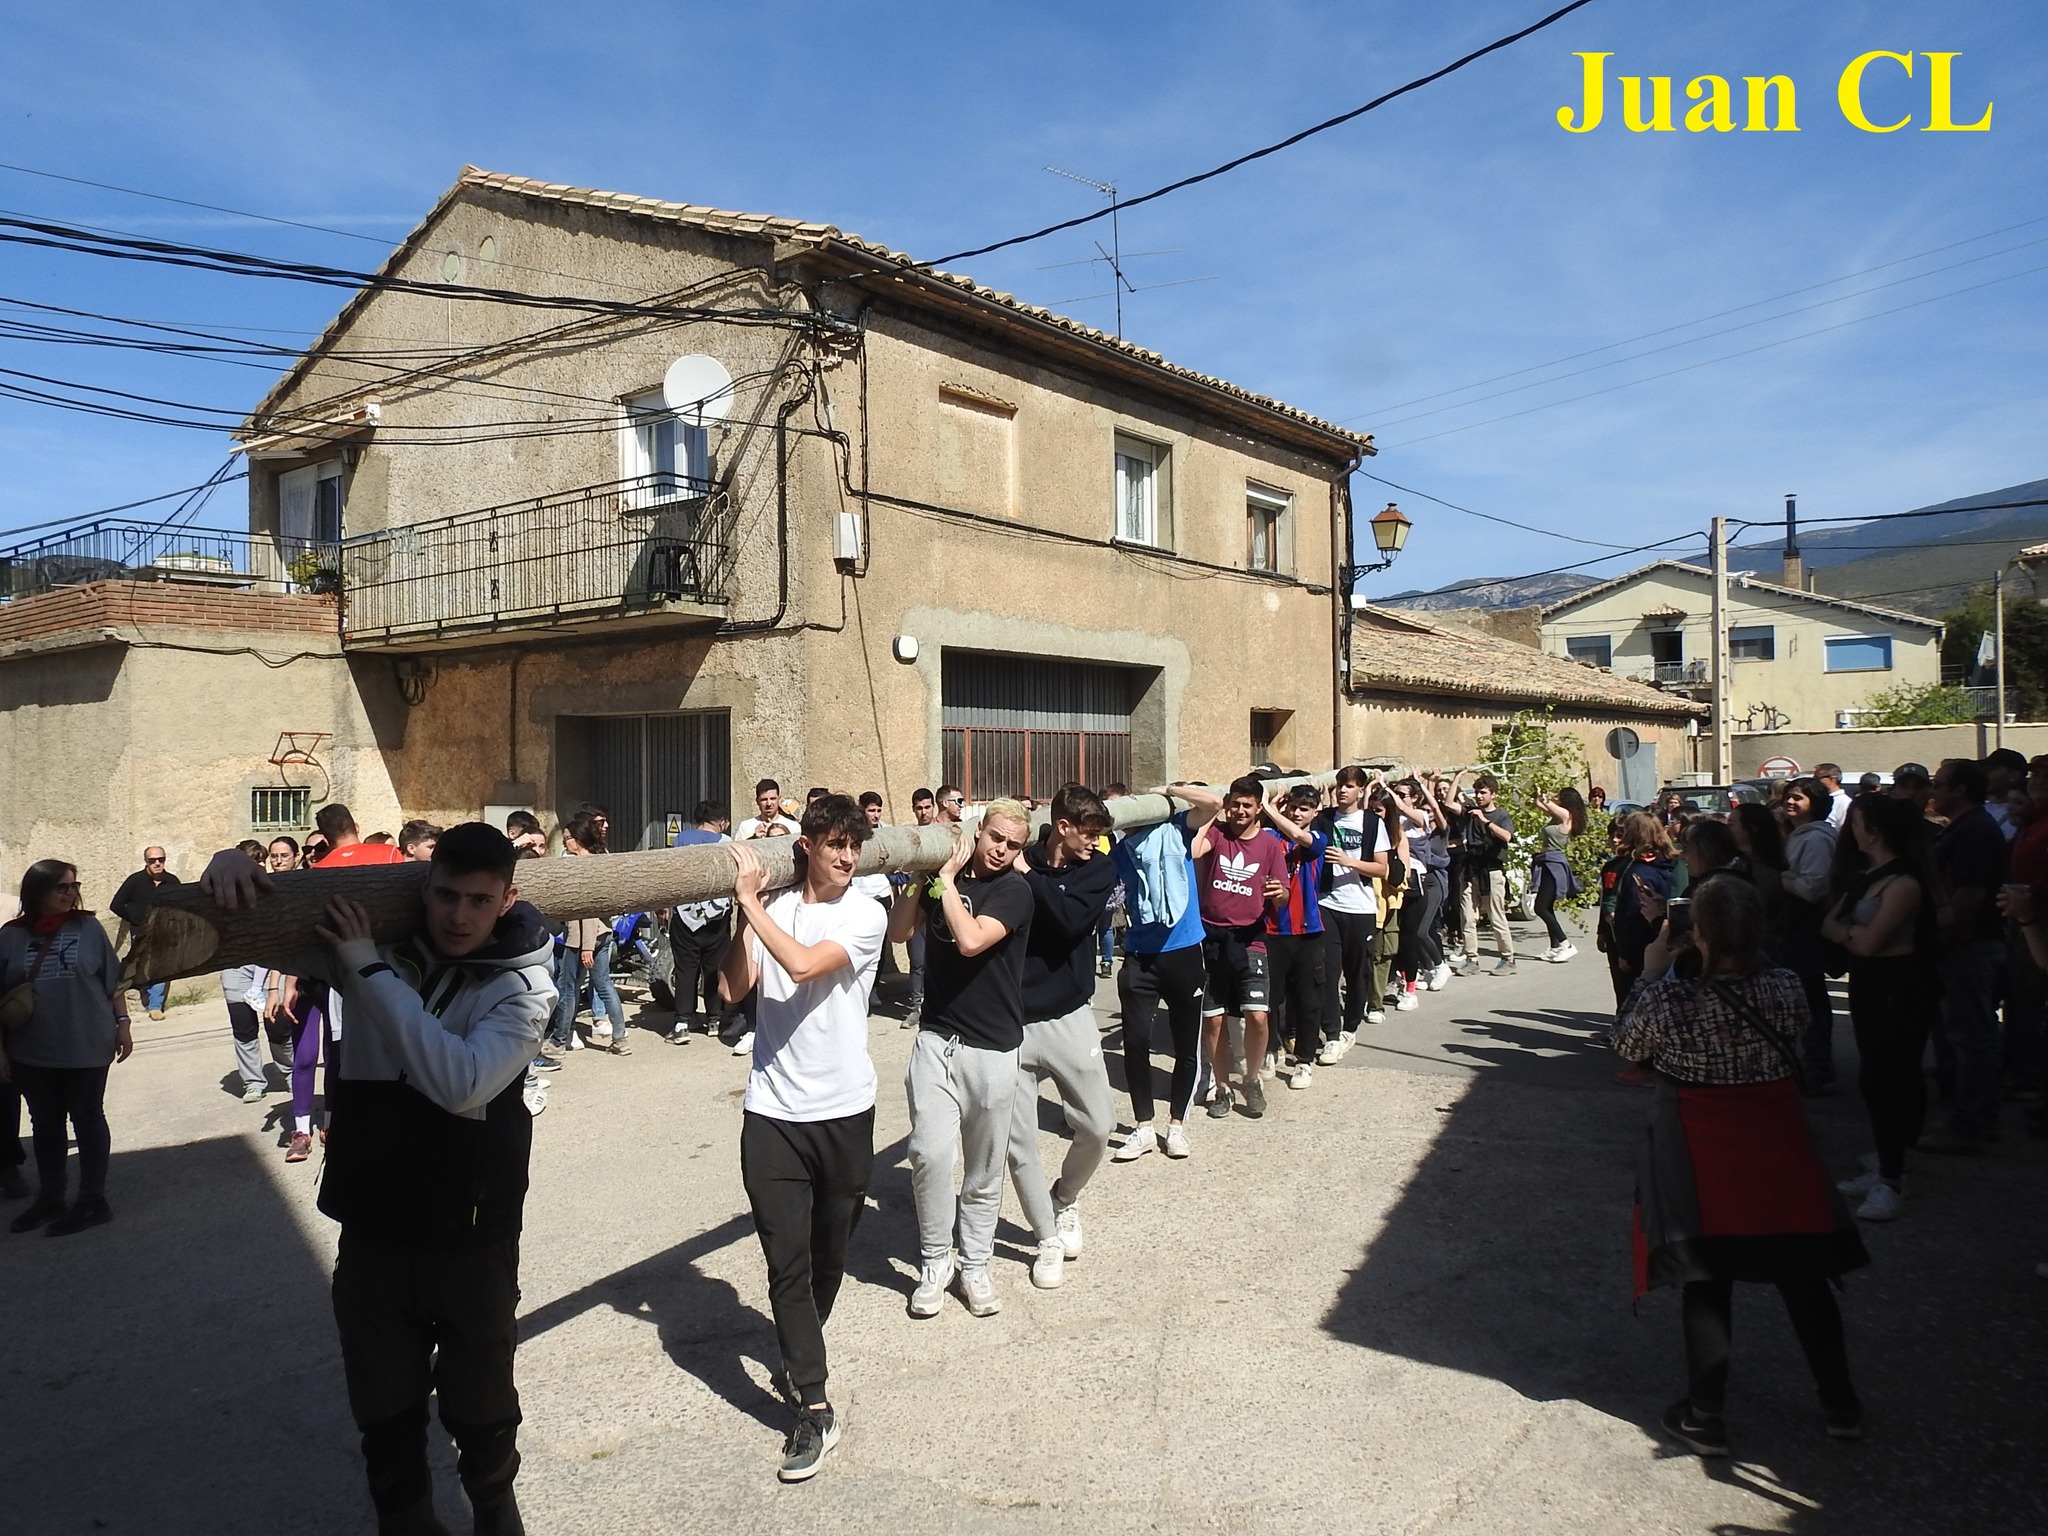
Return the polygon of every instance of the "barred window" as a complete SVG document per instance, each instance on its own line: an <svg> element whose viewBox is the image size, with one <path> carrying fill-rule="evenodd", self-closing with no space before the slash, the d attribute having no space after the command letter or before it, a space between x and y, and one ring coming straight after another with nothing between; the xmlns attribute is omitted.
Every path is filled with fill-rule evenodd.
<svg viewBox="0 0 2048 1536"><path fill-rule="evenodd" d="M309 787L287 787L260 787L251 791L250 820L252 828L268 830L301 830L310 824L311 808L311 791Z"/></svg>

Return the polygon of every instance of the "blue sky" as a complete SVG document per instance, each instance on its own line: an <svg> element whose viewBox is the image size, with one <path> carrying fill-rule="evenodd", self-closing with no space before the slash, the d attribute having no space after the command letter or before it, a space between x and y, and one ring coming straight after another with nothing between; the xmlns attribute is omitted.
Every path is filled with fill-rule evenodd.
<svg viewBox="0 0 2048 1536"><path fill-rule="evenodd" d="M1546 32L1370 116L1125 218L1124 248L1175 252L1132 263L1135 282L1170 284L1126 300L1125 334L1173 359L1378 434L1371 474L1591 544L1498 527L1360 479L1361 512L1395 497L1417 522L1408 553L1371 591L1538 570L1701 528L1714 513L1767 518L1792 489L1810 517L1891 511L2044 475L2048 268L2048 12L2015 0L1813 5L1599 0ZM663 5L5 5L0 161L398 239L465 163L555 180L830 222L928 258L1087 211L1096 194L1041 169L1050 163L1140 192L1337 113L1543 14L1547 3L1391 4ZM227 455L225 435L99 420L0 399L0 528L16 528L198 482ZM0 296L298 340L337 307L332 293L0 246ZM1574 137L1553 116L1578 95L1577 49L1611 51L1610 73L1676 77L1737 77L1784 72L1798 82L1800 133L1626 133L1611 77L1608 125ZM374 265L378 247L0 171L0 210L337 265ZM1858 133L1835 108L1835 79L1850 57L1874 49L1956 52L1957 118L1997 103L1990 133ZM0 340L0 366L238 410L259 397L265 376L245 368ZM1093 229L961 264L980 280L1107 326L1106 283L1086 265ZM1872 117L1926 116L1924 58L1911 85L1883 63L1871 75ZM1538 366L1654 331L1656 338L1545 369Z"/></svg>

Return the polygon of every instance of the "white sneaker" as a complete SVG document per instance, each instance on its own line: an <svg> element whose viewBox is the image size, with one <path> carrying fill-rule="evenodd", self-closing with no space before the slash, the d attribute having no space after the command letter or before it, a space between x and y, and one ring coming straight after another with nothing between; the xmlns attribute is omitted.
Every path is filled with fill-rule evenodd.
<svg viewBox="0 0 2048 1536"><path fill-rule="evenodd" d="M1902 1214L1903 1204L1900 1192L1888 1184L1880 1182L1872 1188L1854 1213L1857 1218L1866 1221L1887 1221L1896 1219Z"/></svg>
<svg viewBox="0 0 2048 1536"><path fill-rule="evenodd" d="M736 1057L750 1056L753 1048L754 1035L752 1031L748 1031L737 1040L731 1050L731 1054Z"/></svg>
<svg viewBox="0 0 2048 1536"><path fill-rule="evenodd" d="M1446 963L1441 963L1430 971L1426 983L1426 990L1433 992L1444 990L1452 973L1450 966Z"/></svg>
<svg viewBox="0 0 2048 1536"><path fill-rule="evenodd" d="M1191 1153L1190 1143L1183 1127L1177 1124L1170 1125L1164 1143L1164 1152L1167 1157L1175 1159L1186 1159Z"/></svg>
<svg viewBox="0 0 2048 1536"><path fill-rule="evenodd" d="M1326 1041L1315 1059L1316 1064L1328 1066L1337 1064L1342 1058L1345 1049L1339 1037L1333 1037Z"/></svg>
<svg viewBox="0 0 2048 1536"><path fill-rule="evenodd" d="M548 1101L546 1090L539 1087L523 1091L522 1100L530 1116L537 1117L546 1110Z"/></svg>
<svg viewBox="0 0 2048 1536"><path fill-rule="evenodd" d="M1278 1052L1270 1051L1265 1056L1262 1077L1265 1081L1277 1078L1279 1071L1280 1060Z"/></svg>
<svg viewBox="0 0 2048 1536"><path fill-rule="evenodd" d="M612 1030L609 1022L594 1024L591 1033L592 1040L600 1040L609 1041L612 1036Z"/></svg>
<svg viewBox="0 0 2048 1536"><path fill-rule="evenodd" d="M1857 1197L1866 1196L1883 1181L1878 1173L1873 1170L1853 1178L1839 1181L1836 1187L1845 1196Z"/></svg>
<svg viewBox="0 0 2048 1536"><path fill-rule="evenodd" d="M1134 1161L1138 1158L1155 1150L1158 1145L1157 1133L1151 1124L1138 1126L1112 1154L1112 1161L1121 1163Z"/></svg>
<svg viewBox="0 0 2048 1536"><path fill-rule="evenodd" d="M1305 1090L1313 1084L1313 1068L1311 1064L1304 1062L1297 1065L1293 1073L1288 1080L1290 1090Z"/></svg>
<svg viewBox="0 0 2048 1536"><path fill-rule="evenodd" d="M573 1051L579 1051L587 1049L587 1045L581 1034L572 1029L569 1049Z"/></svg>
<svg viewBox="0 0 2048 1536"><path fill-rule="evenodd" d="M1352 1049L1355 1042L1355 1034L1351 1031L1341 1031L1337 1037L1340 1048L1340 1057L1347 1054Z"/></svg>
<svg viewBox="0 0 2048 1536"><path fill-rule="evenodd" d="M1399 1000L1395 1005L1396 1011L1414 1011L1419 1007L1416 985L1411 982L1403 991Z"/></svg>
<svg viewBox="0 0 2048 1536"><path fill-rule="evenodd" d="M1369 1007L1364 1016L1364 1022L1370 1025L1380 1025L1385 1023L1385 1013L1380 1007Z"/></svg>
<svg viewBox="0 0 2048 1536"><path fill-rule="evenodd" d="M915 1318L929 1318L937 1315L943 1303L944 1297L955 1276L955 1260L950 1254L942 1260L925 1261L918 1286L913 1290L908 1306L909 1314Z"/></svg>
<svg viewBox="0 0 2048 1536"><path fill-rule="evenodd" d="M1574 945L1567 941L1557 947L1547 958L1557 963L1562 963L1570 960L1575 957L1578 953Z"/></svg>
<svg viewBox="0 0 2048 1536"><path fill-rule="evenodd" d="M971 1267L962 1267L959 1272L957 1285L963 1301L971 1315L978 1317L992 1316L1000 1312L1002 1304L985 1265Z"/></svg>
<svg viewBox="0 0 2048 1536"><path fill-rule="evenodd" d="M1065 1257L1069 1259L1079 1258L1083 1250L1083 1231L1077 1203L1071 1203L1064 1206L1055 1205L1055 1229Z"/></svg>
<svg viewBox="0 0 2048 1536"><path fill-rule="evenodd" d="M1066 1255L1060 1240L1056 1237L1039 1243L1036 1257L1031 1269L1031 1280L1034 1287L1041 1289L1057 1289L1063 1282L1063 1272ZM969 1309L974 1311L974 1304L970 1296Z"/></svg>

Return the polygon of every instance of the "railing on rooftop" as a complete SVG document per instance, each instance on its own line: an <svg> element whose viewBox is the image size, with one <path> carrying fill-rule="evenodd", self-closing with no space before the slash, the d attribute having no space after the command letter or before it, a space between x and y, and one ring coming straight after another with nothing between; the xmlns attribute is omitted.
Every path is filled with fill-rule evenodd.
<svg viewBox="0 0 2048 1536"><path fill-rule="evenodd" d="M345 634L356 641L393 640L663 611L678 605L723 605L731 569L734 510L728 494L676 476L633 478L348 538L340 548Z"/></svg>
<svg viewBox="0 0 2048 1536"><path fill-rule="evenodd" d="M120 519L109 519L76 526L0 552L0 600L24 597L99 580L163 580L216 587L286 591L336 591L339 547L332 543Z"/></svg>

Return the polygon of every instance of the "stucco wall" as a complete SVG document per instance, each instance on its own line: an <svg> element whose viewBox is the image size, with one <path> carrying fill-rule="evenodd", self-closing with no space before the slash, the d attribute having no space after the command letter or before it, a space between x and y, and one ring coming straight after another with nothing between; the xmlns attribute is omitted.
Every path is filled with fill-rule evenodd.
<svg viewBox="0 0 2048 1536"><path fill-rule="evenodd" d="M1518 711L1511 705L1462 704L1446 697L1367 694L1347 704L1348 757L1359 762L1391 758L1405 766L1443 769L1474 764L1484 735ZM1657 717L1622 715L1605 716L1559 711L1549 716L1553 730L1579 741L1594 783L1618 795L1621 783L1619 766L1608 750L1608 736L1619 725L1635 730L1642 742L1657 749L1657 777L1666 782L1691 768L1692 741L1683 723Z"/></svg>
<svg viewBox="0 0 2048 1536"><path fill-rule="evenodd" d="M1903 763L1916 762L1932 769L1947 757L1983 757L1996 746L1994 723L1985 721L1966 724L1811 732L1791 731L1735 735L1732 742L1733 772L1739 777L1758 777L1765 762L1781 757L1790 759L1805 773L1824 760L1836 763L1850 780L1865 772L1887 774ZM2003 745L2030 758L2048 752L2048 723L2006 723Z"/></svg>
<svg viewBox="0 0 2048 1536"><path fill-rule="evenodd" d="M1830 605L1730 580L1729 626L1769 625L1774 629L1775 660L1732 660L1730 677L1731 719L1740 725L1754 705L1760 724L1765 704L1779 710L1789 728L1803 731L1832 729L1836 710L1861 707L1873 694L1896 686L1936 683L1940 677L1939 628L1888 621L1872 613ZM1613 671L1627 675L1645 674L1652 664L1651 633L1663 629L1681 630L1685 660L1711 665L1711 580L1679 571L1653 570L1633 582L1574 606L1543 624L1543 649L1562 657L1571 638L1607 634L1613 643ZM1885 671L1826 672L1824 641L1830 636L1890 634L1893 638L1892 669ZM1644 617L1663 608L1683 611L1683 620Z"/></svg>

